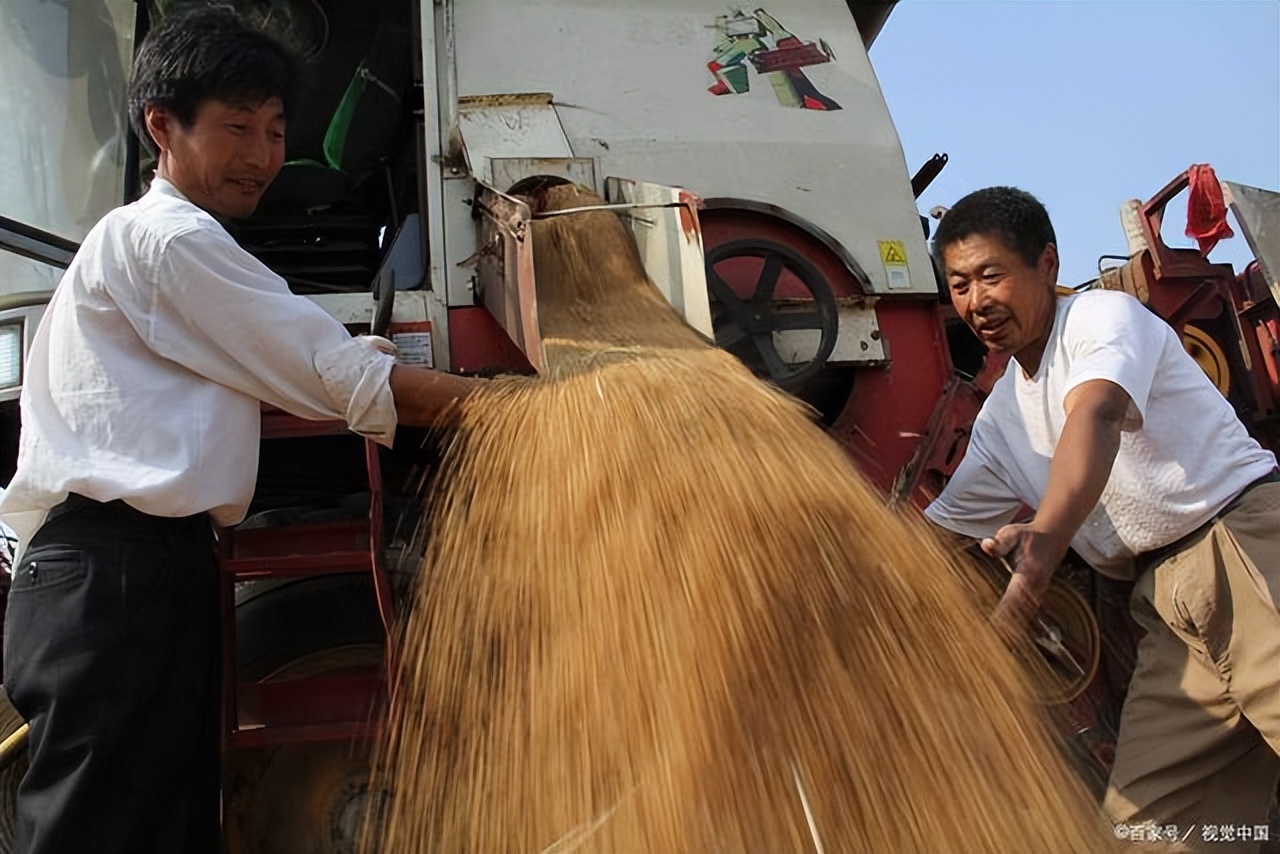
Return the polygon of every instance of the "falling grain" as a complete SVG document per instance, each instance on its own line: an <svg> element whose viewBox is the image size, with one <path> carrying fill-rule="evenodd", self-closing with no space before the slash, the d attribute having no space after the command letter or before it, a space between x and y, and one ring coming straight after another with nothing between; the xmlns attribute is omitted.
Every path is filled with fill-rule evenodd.
<svg viewBox="0 0 1280 854"><path fill-rule="evenodd" d="M393 796L374 852L1020 852L1105 850L1110 835L1053 745L1015 661L991 631L953 555L919 522L890 512L802 405L761 383L731 357L705 344L682 323L644 276L634 245L615 214L597 211L538 221L533 232L541 314L549 368L541 378L503 378L468 403L432 502L433 534L401 641L381 773ZM571 186L548 194L553 209L591 202Z"/></svg>

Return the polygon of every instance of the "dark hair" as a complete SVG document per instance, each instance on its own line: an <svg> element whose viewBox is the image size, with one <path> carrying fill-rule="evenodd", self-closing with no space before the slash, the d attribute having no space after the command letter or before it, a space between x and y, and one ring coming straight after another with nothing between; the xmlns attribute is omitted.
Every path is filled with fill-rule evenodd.
<svg viewBox="0 0 1280 854"><path fill-rule="evenodd" d="M227 6L201 6L185 11L174 11L147 35L135 57L128 89L129 117L135 133L153 155L158 151L146 128L144 111L148 103L169 110L183 127L190 127L201 104L209 99L255 104L280 96L287 111L295 99L299 64L290 48Z"/></svg>
<svg viewBox="0 0 1280 854"><path fill-rule="evenodd" d="M1010 250L1016 253L1030 267L1036 267L1046 246L1050 243L1056 244L1056 237L1048 214L1042 203L1029 193L1013 187L999 186L979 190L965 196L949 209L940 221L932 240L932 253L941 265L944 251L950 245L974 235L990 235L996 237Z"/></svg>

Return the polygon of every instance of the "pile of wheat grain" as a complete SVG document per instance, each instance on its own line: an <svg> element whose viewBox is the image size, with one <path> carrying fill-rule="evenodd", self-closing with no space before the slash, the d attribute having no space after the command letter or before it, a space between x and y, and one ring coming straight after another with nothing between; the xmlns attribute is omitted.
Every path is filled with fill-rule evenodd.
<svg viewBox="0 0 1280 854"><path fill-rule="evenodd" d="M799 404L769 388L683 326L645 279L634 247L615 214L600 212L542 220L534 230L540 308L552 369L538 379L503 379L469 403L434 500L433 537L402 641L382 773L394 793L375 850L382 852L1100 851L1110 836L1053 745L1015 664L960 580L961 570L919 523L891 514ZM583 204L571 187L553 192L552 208Z"/></svg>

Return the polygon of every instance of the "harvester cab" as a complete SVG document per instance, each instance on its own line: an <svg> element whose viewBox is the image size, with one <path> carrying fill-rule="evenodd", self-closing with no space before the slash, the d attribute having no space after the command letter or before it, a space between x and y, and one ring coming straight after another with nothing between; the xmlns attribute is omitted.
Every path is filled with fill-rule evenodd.
<svg viewBox="0 0 1280 854"><path fill-rule="evenodd" d="M894 3L817 2L734 7L717 2L417 1L241 0L236 4L282 34L304 58L307 84L288 127L288 162L255 215L230 226L240 245L354 332L381 332L396 342L401 360L461 373L536 372L542 363L530 234L540 187L568 180L587 187L629 225L650 277L692 327L813 407L876 483L886 488L909 456L952 369L936 313L938 293L903 153L866 52ZM433 465L427 434L402 429L394 449L375 449L330 424L309 424L265 411L258 488L247 524L223 535L228 624L226 825L230 850L346 851L369 797L361 742L380 694L384 636L421 544L416 496ZM104 213L144 192L152 166L127 125L125 87L133 53L149 28L184 2L95 0L64 4L0 3L0 113L7 118L0 167L0 484L9 482L17 455L22 364L44 305L83 236Z"/></svg>

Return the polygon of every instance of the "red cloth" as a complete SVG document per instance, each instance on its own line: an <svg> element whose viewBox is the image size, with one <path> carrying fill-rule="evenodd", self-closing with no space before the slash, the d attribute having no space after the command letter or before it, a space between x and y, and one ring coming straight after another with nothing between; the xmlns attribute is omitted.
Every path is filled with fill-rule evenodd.
<svg viewBox="0 0 1280 854"><path fill-rule="evenodd" d="M1197 240L1201 255L1207 255L1220 240L1232 237L1234 233L1227 222L1223 192L1213 169L1209 164L1195 164L1188 169L1189 189L1186 236Z"/></svg>

